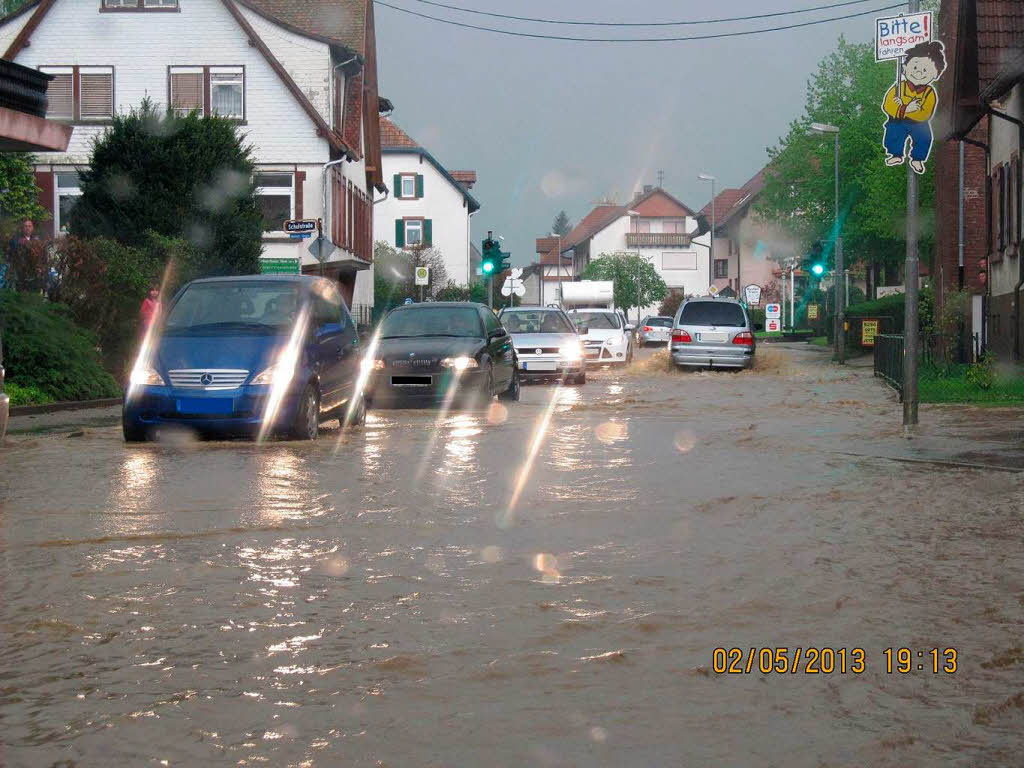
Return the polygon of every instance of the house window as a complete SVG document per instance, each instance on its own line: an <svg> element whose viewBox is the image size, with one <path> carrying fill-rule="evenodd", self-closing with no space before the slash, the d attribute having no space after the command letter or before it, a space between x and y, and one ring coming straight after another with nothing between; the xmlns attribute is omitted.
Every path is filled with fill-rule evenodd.
<svg viewBox="0 0 1024 768"><path fill-rule="evenodd" d="M405 222L405 246L411 248L420 247L423 243L423 219L407 219Z"/></svg>
<svg viewBox="0 0 1024 768"><path fill-rule="evenodd" d="M169 69L169 101L174 112L182 117L195 110L205 115L213 114L241 121L245 119L245 75L243 67L201 66L174 66Z"/></svg>
<svg viewBox="0 0 1024 768"><path fill-rule="evenodd" d="M671 219L665 219L663 222L663 233L682 234L686 234L685 220Z"/></svg>
<svg viewBox="0 0 1024 768"><path fill-rule="evenodd" d="M176 68L171 69L169 76L170 98L171 107L175 114L183 117L193 111L203 113L205 109L204 88L204 73L202 67L186 68Z"/></svg>
<svg viewBox="0 0 1024 768"><path fill-rule="evenodd" d="M424 181L422 175L410 173L404 173L400 174L395 174L393 179L394 193L398 199L420 199L423 197Z"/></svg>
<svg viewBox="0 0 1024 768"><path fill-rule="evenodd" d="M651 221L648 219L640 219L635 219L636 223L636 233L651 233Z"/></svg>
<svg viewBox="0 0 1024 768"><path fill-rule="evenodd" d="M283 231L284 222L294 217L294 179L291 173L266 172L254 174L257 199L263 218L263 232Z"/></svg>
<svg viewBox="0 0 1024 768"><path fill-rule="evenodd" d="M60 234L66 234L72 211L82 194L80 187L78 171L56 172L54 216L54 231Z"/></svg>
<svg viewBox="0 0 1024 768"><path fill-rule="evenodd" d="M244 119L244 74L241 67L233 68L218 67L210 69L211 106L213 114L240 120Z"/></svg>
<svg viewBox="0 0 1024 768"><path fill-rule="evenodd" d="M80 121L109 121L114 113L114 71L112 67L76 67L40 67L41 71L54 76L48 87L48 118L75 122Z"/></svg>
<svg viewBox="0 0 1024 768"><path fill-rule="evenodd" d="M415 176L401 176L401 191L400 196L403 198L415 198Z"/></svg>
<svg viewBox="0 0 1024 768"><path fill-rule="evenodd" d="M178 0L103 0L101 8L104 10L178 10Z"/></svg>
<svg viewBox="0 0 1024 768"><path fill-rule="evenodd" d="M728 259L714 259L714 278L717 279L728 278Z"/></svg>

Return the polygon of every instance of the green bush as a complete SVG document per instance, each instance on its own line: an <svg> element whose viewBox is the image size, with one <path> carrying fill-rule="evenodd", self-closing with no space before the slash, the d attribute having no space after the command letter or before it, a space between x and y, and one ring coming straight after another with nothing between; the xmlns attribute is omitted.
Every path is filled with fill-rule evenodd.
<svg viewBox="0 0 1024 768"><path fill-rule="evenodd" d="M36 386L21 386L13 382L6 382L4 388L5 393L10 397L10 404L12 407L16 406L46 404L54 402L53 398L48 395Z"/></svg>
<svg viewBox="0 0 1024 768"><path fill-rule="evenodd" d="M56 401L93 399L118 396L120 392L117 382L103 367L96 346L95 335L73 323L69 308L48 301L40 295L5 291L0 293L0 331L3 335L5 369L12 383L22 387L35 387Z"/></svg>

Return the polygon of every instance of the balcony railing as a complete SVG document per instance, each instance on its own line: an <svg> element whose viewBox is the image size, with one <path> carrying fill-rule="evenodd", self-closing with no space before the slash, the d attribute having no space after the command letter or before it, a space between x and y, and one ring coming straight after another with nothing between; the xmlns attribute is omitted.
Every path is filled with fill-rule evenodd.
<svg viewBox="0 0 1024 768"><path fill-rule="evenodd" d="M690 246L692 238L689 234L673 233L635 233L631 232L626 234L626 242L628 247L686 247Z"/></svg>

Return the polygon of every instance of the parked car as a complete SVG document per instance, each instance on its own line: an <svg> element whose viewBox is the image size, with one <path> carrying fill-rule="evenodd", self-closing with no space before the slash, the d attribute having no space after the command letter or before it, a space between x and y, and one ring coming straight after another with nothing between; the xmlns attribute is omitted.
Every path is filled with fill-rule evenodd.
<svg viewBox="0 0 1024 768"><path fill-rule="evenodd" d="M5 373L3 365L3 357L2 338L0 338L0 442L4 439L6 432L9 416L9 398L4 392L4 379Z"/></svg>
<svg viewBox="0 0 1024 768"><path fill-rule="evenodd" d="M642 320L636 328L635 334L638 346L643 347L649 344L666 344L670 341L673 318L666 316L648 316Z"/></svg>
<svg viewBox="0 0 1024 768"><path fill-rule="evenodd" d="M705 367L748 368L753 364L756 347L755 330L743 305L734 299L718 298L694 298L682 303L674 318L670 346L672 361L678 366Z"/></svg>
<svg viewBox="0 0 1024 768"><path fill-rule="evenodd" d="M195 280L181 289L153 330L153 340L144 345L133 371L123 409L123 430L126 441L144 441L156 427L181 424L201 433L225 435L285 432L295 439L315 439L321 421L332 418L360 424L365 416L365 402L357 390L361 357L357 331L337 285L329 280L312 276L260 275Z"/></svg>
<svg viewBox="0 0 1024 768"><path fill-rule="evenodd" d="M585 384L586 377L584 353L577 328L562 309L547 307L516 307L503 309L499 314L499 318L506 330L511 334L521 377L528 379L558 378L578 384Z"/></svg>
<svg viewBox="0 0 1024 768"><path fill-rule="evenodd" d="M633 349L631 334L633 327L625 321L621 313L615 310L593 309L575 309L568 312L569 316L579 328L582 335L586 360L601 363L619 363L626 364L632 361Z"/></svg>
<svg viewBox="0 0 1024 768"><path fill-rule="evenodd" d="M520 380L512 338L492 310L481 304L462 302L431 302L399 306L391 310L380 323L375 342L363 364L370 372L366 392L371 405L429 404L457 398L461 401L475 400L479 405L488 402L496 395L509 400L519 400Z"/></svg>

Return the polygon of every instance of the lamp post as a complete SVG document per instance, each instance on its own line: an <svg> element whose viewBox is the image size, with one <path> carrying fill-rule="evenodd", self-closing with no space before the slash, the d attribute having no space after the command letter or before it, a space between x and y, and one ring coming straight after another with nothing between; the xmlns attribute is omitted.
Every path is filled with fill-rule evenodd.
<svg viewBox="0 0 1024 768"><path fill-rule="evenodd" d="M698 180L707 181L711 182L711 217L710 234L709 257L709 289L713 280L714 244L714 237L716 221L715 210L715 192L716 178L706 173L701 173L697 175Z"/></svg>
<svg viewBox="0 0 1024 768"><path fill-rule="evenodd" d="M812 123L808 133L814 135L834 135L834 238L835 264L834 268L835 280L835 310L834 329L835 349L833 358L840 364L845 364L845 309L842 280L844 274L841 226L839 183L840 127L822 123Z"/></svg>

